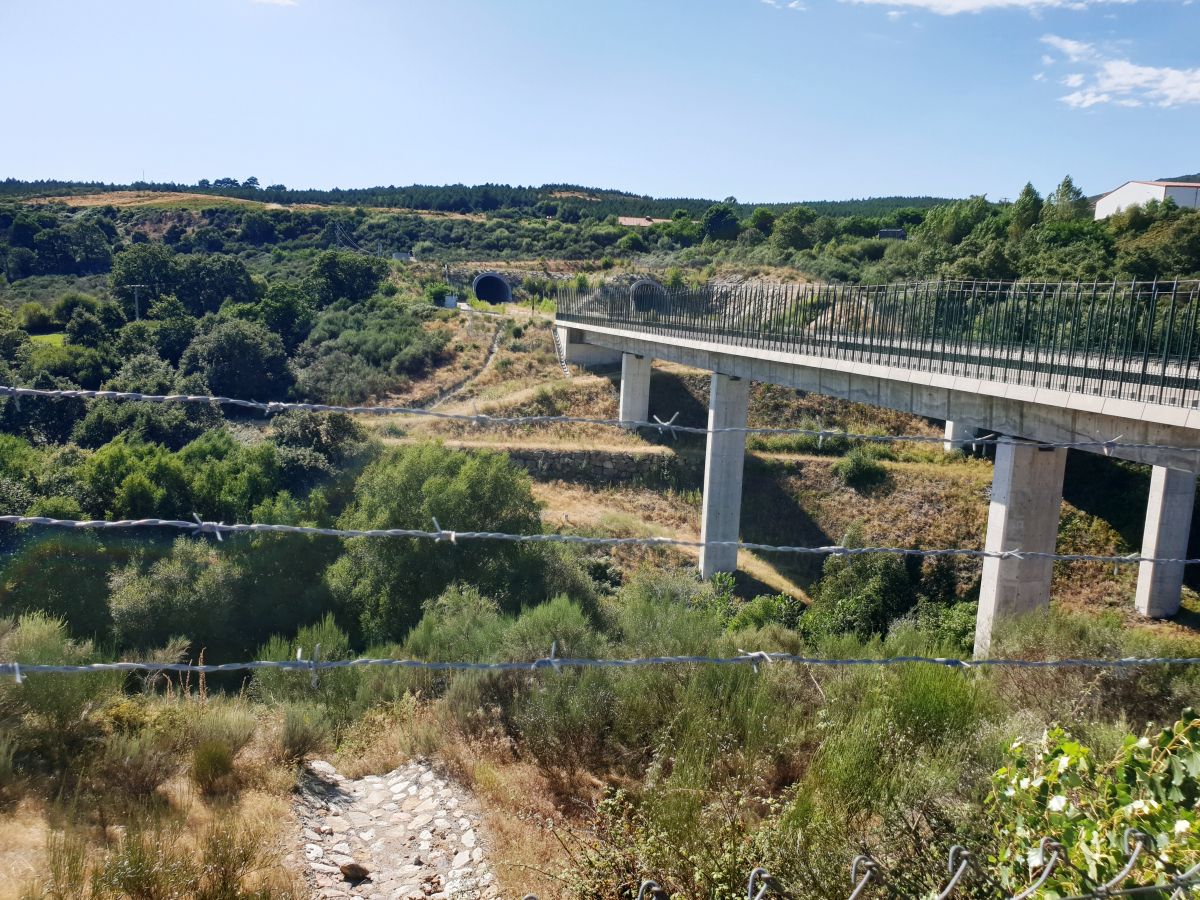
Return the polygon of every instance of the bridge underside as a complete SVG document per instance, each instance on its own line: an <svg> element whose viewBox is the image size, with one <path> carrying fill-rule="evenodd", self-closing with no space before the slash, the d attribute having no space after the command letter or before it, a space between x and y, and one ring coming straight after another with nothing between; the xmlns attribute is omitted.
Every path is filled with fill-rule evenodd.
<svg viewBox="0 0 1200 900"><path fill-rule="evenodd" d="M605 358L595 348L611 350L610 361L619 362L621 352L659 359L714 372L948 421L983 432L1043 442L1118 441L1122 444L1149 444L1185 448L1200 448L1200 410L944 375L936 373L713 343L693 339L639 335L635 332L572 323L569 328L560 324L570 356L569 342L595 362ZM1200 453L1130 449L1114 446L1109 456L1200 475Z"/></svg>
<svg viewBox="0 0 1200 900"><path fill-rule="evenodd" d="M558 325L568 361L591 364L623 362L623 370L649 373L649 361L659 359L714 372L709 428L746 426L746 405L736 400L749 391L735 383L757 381L948 421L947 450L974 432L1047 443L1114 441L1108 455L1155 466L1141 555L1177 558L1186 555L1188 532L1200 461L1200 454L1168 449L1136 449L1121 445L1153 444L1168 448L1200 448L1200 410L921 371L747 347L734 347L692 338L641 334L635 331L571 322ZM1055 552L1066 450L1040 451L1006 442L998 446L985 549ZM987 560L981 592L975 654L986 655L994 621L1048 605L1052 567L1043 560ZM737 541L740 516L740 476L732 489L744 450L745 438L709 434L704 499L705 541ZM1174 615L1179 609L1183 575L1182 565L1141 564L1136 601L1138 612L1157 617ZM622 410L644 408L650 378L622 379ZM702 556L702 575L734 570L737 560Z"/></svg>

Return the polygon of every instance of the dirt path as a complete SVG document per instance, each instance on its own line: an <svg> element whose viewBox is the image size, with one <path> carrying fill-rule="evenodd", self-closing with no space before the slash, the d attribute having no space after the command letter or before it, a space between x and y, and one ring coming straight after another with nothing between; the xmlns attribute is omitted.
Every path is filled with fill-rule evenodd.
<svg viewBox="0 0 1200 900"><path fill-rule="evenodd" d="M467 792L420 758L382 777L369 776L356 780L344 779L329 762L311 761L294 807L299 825L296 858L301 862L313 900L340 898L369 898L379 900L491 900L499 895L495 877L486 858L477 804Z"/></svg>
<svg viewBox="0 0 1200 900"><path fill-rule="evenodd" d="M436 409L472 383L486 372L493 361L499 346L501 336L503 332L503 321L496 324L487 356L479 369L466 378L442 392L437 399L425 408Z"/></svg>

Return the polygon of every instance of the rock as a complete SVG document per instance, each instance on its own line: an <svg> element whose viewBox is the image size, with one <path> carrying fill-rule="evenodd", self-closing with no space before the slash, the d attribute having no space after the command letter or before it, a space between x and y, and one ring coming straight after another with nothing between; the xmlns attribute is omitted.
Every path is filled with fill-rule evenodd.
<svg viewBox="0 0 1200 900"><path fill-rule="evenodd" d="M451 865L455 870L466 865L471 859L471 851L465 850L455 855Z"/></svg>
<svg viewBox="0 0 1200 900"><path fill-rule="evenodd" d="M483 859L483 851L481 847L474 847L470 852L472 861L478 862Z"/></svg>
<svg viewBox="0 0 1200 900"><path fill-rule="evenodd" d="M315 842L320 840L320 833L311 828L304 828L302 834L305 839L311 842Z"/></svg>
<svg viewBox="0 0 1200 900"><path fill-rule="evenodd" d="M338 853L345 855L349 855L351 853L351 849L348 843L344 842L340 842L331 847L331 852Z"/></svg>
<svg viewBox="0 0 1200 900"><path fill-rule="evenodd" d="M460 839L463 845L468 848L472 848L475 846L476 838L474 830L470 829L462 835Z"/></svg>
<svg viewBox="0 0 1200 900"><path fill-rule="evenodd" d="M322 760L313 760L308 762L308 768L315 773L323 775L332 775L337 774L334 766L327 762Z"/></svg>
<svg viewBox="0 0 1200 900"><path fill-rule="evenodd" d="M419 798L411 797L404 801L400 808L404 811L411 811L416 809L416 807L420 805L422 801Z"/></svg>
<svg viewBox="0 0 1200 900"><path fill-rule="evenodd" d="M419 779L420 783L425 784L434 781L435 777L431 772L426 771Z"/></svg>
<svg viewBox="0 0 1200 900"><path fill-rule="evenodd" d="M330 853L328 858L340 868L342 866L356 862L355 861L352 856L341 854Z"/></svg>
<svg viewBox="0 0 1200 900"><path fill-rule="evenodd" d="M366 804L373 806L376 806L390 799L388 795L380 791L372 791L366 800Z"/></svg>
<svg viewBox="0 0 1200 900"><path fill-rule="evenodd" d="M316 830L322 835L328 835L333 833L333 829L328 825L321 825Z"/></svg>
<svg viewBox="0 0 1200 900"><path fill-rule="evenodd" d="M422 803L415 807L415 811L419 813L424 812L437 810L439 807L439 803L434 799L427 799Z"/></svg>
<svg viewBox="0 0 1200 900"><path fill-rule="evenodd" d="M367 868L361 864L356 862L349 862L340 866L340 871L348 880L355 881L360 881L367 878L370 874Z"/></svg>
<svg viewBox="0 0 1200 900"><path fill-rule="evenodd" d="M358 835L359 839L365 842L369 842L375 839L375 833L374 829L368 829L364 831L360 831Z"/></svg>
<svg viewBox="0 0 1200 900"><path fill-rule="evenodd" d="M368 782L377 783L382 782L383 779L378 776L368 775L363 780Z"/></svg>
<svg viewBox="0 0 1200 900"><path fill-rule="evenodd" d="M340 874L340 869L336 866L328 865L323 863L311 862L309 867L315 872L330 875Z"/></svg>
<svg viewBox="0 0 1200 900"><path fill-rule="evenodd" d="M303 847L306 858L310 861L320 860L324 854L323 850L318 844L310 843Z"/></svg>
<svg viewBox="0 0 1200 900"><path fill-rule="evenodd" d="M398 809L398 805L394 802L389 802L382 805L381 809L390 812Z"/></svg>

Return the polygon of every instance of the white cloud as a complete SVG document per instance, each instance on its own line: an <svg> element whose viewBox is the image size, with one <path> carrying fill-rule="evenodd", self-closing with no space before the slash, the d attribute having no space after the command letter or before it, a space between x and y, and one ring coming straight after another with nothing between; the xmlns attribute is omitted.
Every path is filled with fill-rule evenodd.
<svg viewBox="0 0 1200 900"><path fill-rule="evenodd" d="M1051 56L1043 55L1041 59L1042 65L1047 66L1054 65L1055 61Z"/></svg>
<svg viewBox="0 0 1200 900"><path fill-rule="evenodd" d="M1055 35L1046 35L1041 41L1063 52L1071 62L1085 62L1095 67L1090 80L1082 74L1070 74L1061 82L1068 87L1081 89L1059 99L1075 108L1087 108L1098 104L1109 103L1130 107L1150 104L1165 107L1200 104L1200 69L1180 69L1137 65L1127 60L1104 58L1093 45L1062 38Z"/></svg>
<svg viewBox="0 0 1200 900"><path fill-rule="evenodd" d="M775 8L778 9L782 8L779 3L774 0L762 0L762 2Z"/></svg>
<svg viewBox="0 0 1200 900"><path fill-rule="evenodd" d="M1081 10L1100 3L1137 2L1137 0L849 0L849 2L872 3L893 6L906 6L919 8L942 15L954 15L962 13L977 13L992 9L1004 8L1029 10L1034 13L1045 8L1064 8Z"/></svg>
<svg viewBox="0 0 1200 900"><path fill-rule="evenodd" d="M1066 55L1071 62L1077 62L1091 58L1095 55L1093 45L1062 38L1055 35L1046 35L1040 41L1054 47Z"/></svg>
<svg viewBox="0 0 1200 900"><path fill-rule="evenodd" d="M807 11L807 7L799 0L793 0L788 4L788 8L798 11Z"/></svg>
<svg viewBox="0 0 1200 900"><path fill-rule="evenodd" d="M1045 73L1039 72L1033 76L1033 80L1040 81L1044 79Z"/></svg>

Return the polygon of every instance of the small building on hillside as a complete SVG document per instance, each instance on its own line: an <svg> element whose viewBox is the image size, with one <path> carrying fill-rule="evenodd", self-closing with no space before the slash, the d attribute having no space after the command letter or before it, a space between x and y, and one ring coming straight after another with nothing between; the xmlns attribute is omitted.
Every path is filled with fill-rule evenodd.
<svg viewBox="0 0 1200 900"><path fill-rule="evenodd" d="M907 233L905 229L901 228L886 228L879 231L877 237L879 239L907 240Z"/></svg>
<svg viewBox="0 0 1200 900"><path fill-rule="evenodd" d="M1095 220L1099 221L1134 205L1143 205L1151 200L1162 201L1170 198L1180 207L1200 207L1200 184L1185 182L1159 181L1130 181L1098 199L1095 205Z"/></svg>

